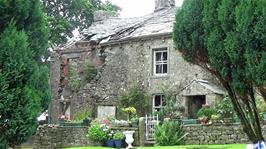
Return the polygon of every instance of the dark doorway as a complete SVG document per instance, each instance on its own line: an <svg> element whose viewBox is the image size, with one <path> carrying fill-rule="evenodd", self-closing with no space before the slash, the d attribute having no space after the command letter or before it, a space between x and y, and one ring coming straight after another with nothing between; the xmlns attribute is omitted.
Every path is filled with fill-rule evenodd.
<svg viewBox="0 0 266 149"><path fill-rule="evenodd" d="M189 120L190 119L196 119L197 117L197 113L200 108L202 108L202 105L206 103L206 96L204 95L196 95L194 96L187 96L186 99L187 112Z"/></svg>

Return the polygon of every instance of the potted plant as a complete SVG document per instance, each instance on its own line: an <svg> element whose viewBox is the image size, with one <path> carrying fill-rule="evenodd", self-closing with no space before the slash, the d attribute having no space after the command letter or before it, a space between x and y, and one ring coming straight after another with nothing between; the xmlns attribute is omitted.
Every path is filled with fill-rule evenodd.
<svg viewBox="0 0 266 149"><path fill-rule="evenodd" d="M221 116L220 114L213 114L215 115L211 115L211 120L214 125L220 124L220 120Z"/></svg>
<svg viewBox="0 0 266 149"><path fill-rule="evenodd" d="M108 135L108 139L106 143L107 147L111 147L114 148L115 146L115 140L113 138L113 131L110 131Z"/></svg>
<svg viewBox="0 0 266 149"><path fill-rule="evenodd" d="M202 117L198 117L199 122L202 124L207 124L208 122L208 118L205 116L200 116Z"/></svg>
<svg viewBox="0 0 266 149"><path fill-rule="evenodd" d="M123 143L125 138L125 135L121 132L119 131L115 133L113 137L113 138L115 141L115 147L118 148L122 148Z"/></svg>
<svg viewBox="0 0 266 149"><path fill-rule="evenodd" d="M202 105L202 107L197 113L198 118L202 125L203 124L207 124L210 119L211 119L211 115L212 115L216 114L216 110L212 107L208 106L210 105L204 104L206 105Z"/></svg>
<svg viewBox="0 0 266 149"><path fill-rule="evenodd" d="M95 124L90 127L89 127L88 131L88 135L89 141L90 141L96 146L103 146L104 142L106 142L108 140L108 136L109 130L105 125Z"/></svg>
<svg viewBox="0 0 266 149"><path fill-rule="evenodd" d="M139 119L136 115L135 117L131 118L130 122L131 120L131 126L134 127L138 127Z"/></svg>

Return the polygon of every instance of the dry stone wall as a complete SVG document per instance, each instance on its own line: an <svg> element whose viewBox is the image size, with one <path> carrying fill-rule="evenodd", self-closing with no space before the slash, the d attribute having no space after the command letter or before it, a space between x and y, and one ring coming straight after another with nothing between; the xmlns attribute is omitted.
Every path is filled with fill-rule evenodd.
<svg viewBox="0 0 266 149"><path fill-rule="evenodd" d="M37 133L34 137L34 149L55 149L67 147L85 146L89 145L88 141L87 132L88 128L86 127L63 127L56 125L41 125L43 126L39 126Z"/></svg>
<svg viewBox="0 0 266 149"><path fill-rule="evenodd" d="M230 144L241 143L245 144L247 143L251 143L248 139L241 126L242 125L237 124L229 125L205 125L195 124L193 125L185 125L184 129L185 129L186 134L187 132L188 134L186 137L186 144ZM265 138L266 134L266 125L263 125L262 128L264 136Z"/></svg>

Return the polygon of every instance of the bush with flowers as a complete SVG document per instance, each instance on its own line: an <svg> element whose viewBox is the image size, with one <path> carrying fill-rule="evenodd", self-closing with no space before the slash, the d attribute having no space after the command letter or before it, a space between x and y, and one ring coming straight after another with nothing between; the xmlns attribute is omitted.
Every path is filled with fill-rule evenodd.
<svg viewBox="0 0 266 149"><path fill-rule="evenodd" d="M137 112L135 108L133 107L128 107L126 108L122 108L122 112L123 111L127 113L128 120L129 120L136 115L136 111Z"/></svg>
<svg viewBox="0 0 266 149"><path fill-rule="evenodd" d="M94 123L90 128L89 126L88 133L88 137L90 141L103 143L109 139L109 135L108 135L110 131L110 129L104 124L100 124Z"/></svg>

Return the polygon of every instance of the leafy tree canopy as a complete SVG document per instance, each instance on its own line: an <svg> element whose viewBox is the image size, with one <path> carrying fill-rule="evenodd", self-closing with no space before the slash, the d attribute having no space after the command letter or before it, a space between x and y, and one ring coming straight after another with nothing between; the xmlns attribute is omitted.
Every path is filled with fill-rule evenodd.
<svg viewBox="0 0 266 149"><path fill-rule="evenodd" d="M266 52L265 48L266 42L266 29L264 25L266 21L265 17L266 13L266 1L262 0L237 0L233 1L229 0L185 0L181 9L178 10L176 16L176 22L174 26L173 35L174 40L178 49L183 55L186 60L190 62L198 65L208 70L217 77L228 92L237 113L250 140L254 143L264 139L262 138L260 125L258 119L258 113L256 107L254 95L254 85L259 89L266 100Z"/></svg>
<svg viewBox="0 0 266 149"><path fill-rule="evenodd" d="M96 10L105 10L116 15L118 15L118 11L122 9L116 5L112 4L109 0L104 3L99 0L48 0L44 0L43 3L46 13L50 29L51 29L50 40L53 44L61 44L66 42L68 38L74 37L73 36L72 32L76 29L80 31L84 29L89 27L93 21L93 15Z"/></svg>

